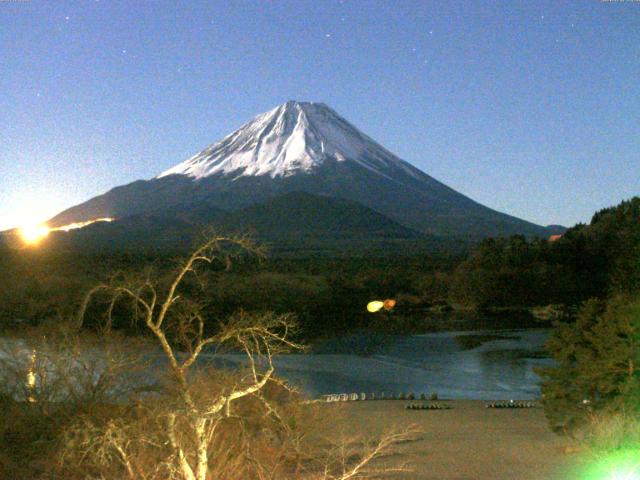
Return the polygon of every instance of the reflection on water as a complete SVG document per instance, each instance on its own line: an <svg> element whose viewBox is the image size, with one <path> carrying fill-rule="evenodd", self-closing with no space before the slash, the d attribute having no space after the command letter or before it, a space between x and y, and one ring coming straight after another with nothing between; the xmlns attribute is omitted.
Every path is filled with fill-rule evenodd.
<svg viewBox="0 0 640 480"><path fill-rule="evenodd" d="M345 352L342 343L334 351L325 347L322 352L303 355L285 355L277 358L276 371L313 397L328 393L354 392L419 393L436 393L442 398L463 399L533 399L539 396L539 380L532 367L551 363L542 355L542 347L549 333L549 329L522 330L515 329L497 331L449 332L387 337L384 342L377 338L365 348L366 356ZM358 341L367 343L365 336Z"/></svg>

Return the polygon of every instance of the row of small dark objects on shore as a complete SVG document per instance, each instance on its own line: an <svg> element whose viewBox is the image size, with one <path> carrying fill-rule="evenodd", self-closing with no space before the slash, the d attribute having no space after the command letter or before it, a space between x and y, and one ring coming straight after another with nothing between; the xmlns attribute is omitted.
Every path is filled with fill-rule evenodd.
<svg viewBox="0 0 640 480"><path fill-rule="evenodd" d="M533 408L537 407L537 403L530 401L517 401L511 400L507 402L493 402L486 405L487 408Z"/></svg>
<svg viewBox="0 0 640 480"><path fill-rule="evenodd" d="M347 393L323 395L322 399L327 402L361 401L366 400L431 400L433 401L438 400L437 394L433 394L427 395L423 393L417 397L412 393L407 394L401 393L397 395L393 394L388 395L384 392L378 394L374 393Z"/></svg>
<svg viewBox="0 0 640 480"><path fill-rule="evenodd" d="M486 404L486 408L495 408L499 409L504 408L534 408L538 405L534 402L528 401L519 401L509 400L511 401L493 402ZM413 410L433 410L452 409L451 405L438 403L410 403L405 406L406 409Z"/></svg>
<svg viewBox="0 0 640 480"><path fill-rule="evenodd" d="M370 393L349 393L323 395L324 401L329 402L363 401L366 400L420 400L424 402L428 400L432 402L439 400L437 394L432 394L428 396L423 393L418 398L412 393L406 394L402 393L398 395L393 394L387 395L384 392L380 394ZM485 407L498 409L507 408L534 408L539 405L533 401L520 401L510 400L508 401L500 401L487 403ZM410 403L405 406L406 409L415 410L433 410L448 409L453 408L449 405L440 403Z"/></svg>
<svg viewBox="0 0 640 480"><path fill-rule="evenodd" d="M437 403L411 403L406 405L404 409L413 410L444 410L453 408L449 405L436 402Z"/></svg>

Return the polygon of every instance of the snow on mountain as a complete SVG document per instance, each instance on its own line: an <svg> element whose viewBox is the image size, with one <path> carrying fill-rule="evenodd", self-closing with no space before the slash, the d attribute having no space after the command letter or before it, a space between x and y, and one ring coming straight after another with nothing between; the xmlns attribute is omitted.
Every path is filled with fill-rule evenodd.
<svg viewBox="0 0 640 480"><path fill-rule="evenodd" d="M522 234L548 237L547 229L486 207L456 191L396 156L356 128L326 105L319 103L290 101L255 118L236 131L192 157L150 180L141 180L118 187L62 212L49 221L53 227L105 217L125 218L134 215L179 215L201 209L233 211L260 204L286 194L296 192L351 201L381 214L405 227L428 234L474 238L501 235ZM329 208L328 204L320 202L318 208Z"/></svg>
<svg viewBox="0 0 640 480"><path fill-rule="evenodd" d="M323 103L290 101L254 118L231 134L187 160L160 174L156 179L177 173L198 179L216 175L239 177L268 175L272 178L289 176L299 173L309 173L326 161L340 162L353 161L380 175L388 177L384 171L394 165L415 176L417 170L397 157L360 131Z"/></svg>

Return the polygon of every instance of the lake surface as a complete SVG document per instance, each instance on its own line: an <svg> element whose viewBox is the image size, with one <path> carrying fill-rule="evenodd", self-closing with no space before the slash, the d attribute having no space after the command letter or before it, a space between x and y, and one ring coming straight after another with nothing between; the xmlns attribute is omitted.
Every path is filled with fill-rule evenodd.
<svg viewBox="0 0 640 480"><path fill-rule="evenodd" d="M552 361L543 357L543 345L550 333L550 329L512 329L430 333L418 335L389 336L383 339L354 338L352 342L337 341L335 345L327 345L319 352L303 355L298 354L279 356L275 363L277 372L312 397L333 393L369 392L426 394L437 393L440 398L489 400L532 399L539 397L539 377L532 371L535 366L549 365ZM349 344L356 351L365 350L364 354L349 353Z"/></svg>
<svg viewBox="0 0 640 480"><path fill-rule="evenodd" d="M539 397L539 379L533 367L552 364L551 360L544 357L543 346L551 329L482 329L484 330L446 332L406 335L354 335L333 340L314 346L310 353L280 355L274 359L277 375L284 377L310 397L316 398L324 394L345 393L383 393L387 396L412 393L418 396L436 394L441 398L489 400L534 399ZM235 366L246 362L246 356L239 354L217 354L203 353L199 361L202 365ZM157 351L149 355L158 359L160 366L165 356ZM150 370L146 378L153 383L153 375ZM17 340L1 339L12 344ZM25 347L26 355L32 351Z"/></svg>

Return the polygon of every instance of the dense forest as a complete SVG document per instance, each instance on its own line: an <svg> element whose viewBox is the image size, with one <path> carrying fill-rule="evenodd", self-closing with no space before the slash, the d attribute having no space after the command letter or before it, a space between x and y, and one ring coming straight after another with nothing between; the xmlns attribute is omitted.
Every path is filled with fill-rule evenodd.
<svg viewBox="0 0 640 480"><path fill-rule="evenodd" d="M582 224L576 225L555 241L541 240L528 241L523 237L515 236L510 238L490 239L484 241L456 269L450 282L449 299L454 303L470 306L485 307L527 306L557 303L569 305L576 305L591 297L603 298L613 290L630 292L637 290L640 285L640 199L636 197L617 206L599 211L593 217L589 225Z"/></svg>
<svg viewBox="0 0 640 480"><path fill-rule="evenodd" d="M411 330L420 327L420 320L448 310L464 311L523 310L553 305L562 311L568 311L590 298L605 298L612 292L637 292L640 281L640 198L636 198L597 212L589 224L577 224L558 239L528 239L522 236L484 240L466 252L404 255L399 251L383 255L334 258L316 257L249 256L235 260L231 271L211 268L199 287L206 290L209 314L226 315L240 308L253 311L295 312L308 338L341 333L361 328L390 328ZM0 251L0 274L4 287L0 292L0 319L5 327L17 321L36 323L44 319L72 315L85 292L94 284L112 277L151 268L161 275L169 275L177 260L156 255L127 253L103 255L76 254L35 249L16 250L5 247ZM371 299L395 298L397 303L392 324L368 316L364 308Z"/></svg>

